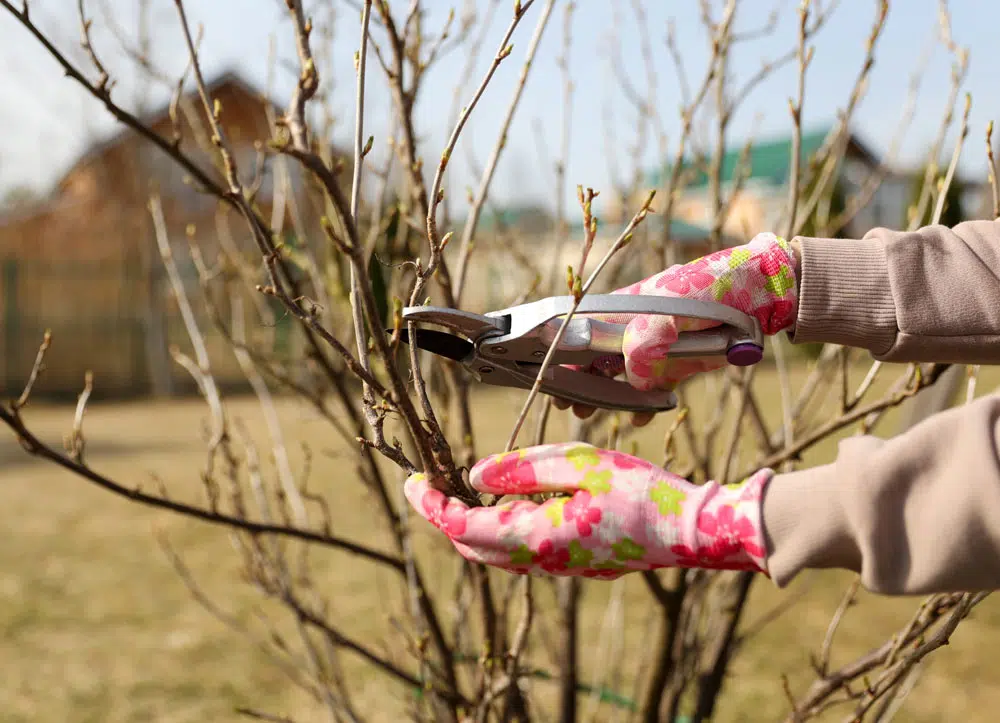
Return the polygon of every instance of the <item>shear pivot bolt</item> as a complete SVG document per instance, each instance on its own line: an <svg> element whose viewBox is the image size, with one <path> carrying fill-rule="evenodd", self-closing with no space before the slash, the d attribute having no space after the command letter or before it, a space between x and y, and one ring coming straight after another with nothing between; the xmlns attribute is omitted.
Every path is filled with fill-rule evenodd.
<svg viewBox="0 0 1000 723"><path fill-rule="evenodd" d="M495 346L491 348L491 352L498 354L504 354L508 351L505 347L501 346Z"/></svg>
<svg viewBox="0 0 1000 723"><path fill-rule="evenodd" d="M479 368L479 372L483 374L488 374L493 372L494 368L490 366L483 366Z"/></svg>
<svg viewBox="0 0 1000 723"><path fill-rule="evenodd" d="M763 348L752 342L743 342L735 345L727 350L727 362L735 366L749 366L757 363L763 359Z"/></svg>
<svg viewBox="0 0 1000 723"><path fill-rule="evenodd" d="M532 353L532 355L537 358L541 358L544 357L544 353L540 350L537 350Z"/></svg>

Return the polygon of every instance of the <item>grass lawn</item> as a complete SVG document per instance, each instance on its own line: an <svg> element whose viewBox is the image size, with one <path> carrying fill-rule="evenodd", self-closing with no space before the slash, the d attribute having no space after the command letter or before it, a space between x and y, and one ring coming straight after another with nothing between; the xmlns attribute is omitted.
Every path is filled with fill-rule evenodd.
<svg viewBox="0 0 1000 723"><path fill-rule="evenodd" d="M232 709L246 705L307 720L325 719L253 645L233 633L194 602L152 534L154 527L165 533L213 601L240 620L251 621L260 599L239 577L239 559L225 530L139 507L25 455L7 431L0 433L0 517L5 543L0 548L0 709L3 722L244 721ZM811 681L807 655L819 649L829 619L851 577L833 572L805 575L783 592L764 579L756 583L747 619L749 623L789 595L803 595L785 619L762 630L736 657L717 721L776 720L787 714L779 675L787 673L796 692ZM175 402L94 405L87 416L89 464L117 480L153 488L155 473L175 498L203 501L197 474L205 460L200 436L206 410L197 399ZM993 665L1000 651L1000 599L990 598L962 625L950 646L935 653L897 721L991 721L1000 707L1000 676ZM303 442L312 450L310 487L330 500L336 534L389 548L383 533L373 529L374 502L355 480L338 440L321 421L292 402L279 403L295 470L304 466ZM316 551L312 557L338 617L352 634L393 655L401 654L381 641L388 628L386 615L398 613L398 579L336 551ZM585 640L596 642L609 596L620 592L624 660L647 643L645 588L634 575L619 582L586 585ZM834 663L867 650L907 621L917 601L861 595L862 604L848 615L840 630ZM475 400L480 454L499 450L525 395L485 390ZM375 720L394 720L402 689L385 686L382 678L352 664L358 706ZM72 422L72 407L38 405L25 412L32 429L57 444ZM445 585L456 557L425 524L415 521L421 545L439 551L442 571L427 570L433 581ZM267 434L254 398L229 399L231 413L244 419L253 437L263 446ZM663 431L673 418L668 413L635 436L639 454L660 460ZM758 387L772 425L781 417L773 371L764 368ZM808 453L806 463L827 462L836 451L832 439ZM1000 385L1000 369L985 370L979 388L983 394ZM592 674L602 666L595 652L584 652L584 669ZM696 424L707 417L693 388L691 398ZM558 413L551 440L565 430L566 413ZM880 433L890 434L897 415L891 415ZM596 719L606 720L612 709L601 706ZM894 377L894 371L876 384L883 389ZM847 711L840 710L828 719L841 720ZM545 614L536 630L545 631Z"/></svg>

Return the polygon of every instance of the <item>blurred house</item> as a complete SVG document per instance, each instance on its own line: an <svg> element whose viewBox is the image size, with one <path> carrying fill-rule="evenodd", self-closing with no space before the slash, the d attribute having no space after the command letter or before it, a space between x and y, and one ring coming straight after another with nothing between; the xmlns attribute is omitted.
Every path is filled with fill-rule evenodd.
<svg viewBox="0 0 1000 723"><path fill-rule="evenodd" d="M846 224L836 232L839 236L860 237L872 228L881 227L899 229L908 226L908 210L923 179L924 167L882 166L886 163L856 132L850 131L842 161L829 188L835 189L829 200L832 219L849 203L853 212L855 199L863 202ZM745 239L764 230L781 231L783 212L787 206L793 137L789 134L754 141L744 162L742 145L733 144L723 156L721 166L722 191L724 199L732 193L736 178L745 177L723 229L734 238ZM992 200L987 177L970 177L959 172L953 180L949 201L955 206L950 213L946 210L942 223L957 223L963 220L992 217ZM711 184L707 173L708 159L682 170L688 177L676 207L676 217L695 224L711 226ZM813 158L833 139L837 127L831 125L804 131L801 138L800 169L805 172ZM950 150L946 148L937 173L943 174L950 159ZM654 187L665 181L660 172L652 172L648 183ZM881 175L874 192L869 190Z"/></svg>
<svg viewBox="0 0 1000 723"><path fill-rule="evenodd" d="M529 292L534 296L565 291L565 266L578 264L584 236L577 208L570 209L572 221L566 233L559 233L554 218L543 208L534 205L512 206L482 215L477 228L475 257L464 298L477 309L497 308ZM738 179L741 188L731 204L717 245L724 247L743 243L761 231L781 232L786 222L782 217L787 206L793 141L791 135L755 140L745 158L742 145L733 143L721 159L722 199L729 199ZM830 219L848 211L849 220L836 234L846 237L860 237L874 227L906 228L910 203L923 177L923 168L881 168L884 162L855 132L850 134L827 200ZM659 249L668 241L667 264L686 262L711 252L712 192L707 160L688 162L668 230L664 232L664 217L651 213L636 232L633 246L616 262L617 278L625 284L655 272L660 255L636 253L634 248ZM662 188L670 169L650 173L646 183L631 197L603 193L595 203L600 229L587 268L592 267L642 203L648 188ZM943 223L992 216L992 197L985 179L956 177ZM810 129L802 133L800 170L805 174L810 162L832 138L836 126ZM816 231L810 219L801 232L806 235ZM663 209L662 199L656 198L653 209ZM856 198L866 199L856 211L853 207Z"/></svg>
<svg viewBox="0 0 1000 723"><path fill-rule="evenodd" d="M733 239L745 240L760 232L781 230L783 212L787 205L793 143L792 134L755 140L744 160L742 144L731 143L721 160L721 188L723 199L728 198L741 178L741 186L723 226L723 232ZM880 170L885 174L877 189L841 231L839 235L862 235L871 228L878 226L898 228L904 223L913 181L913 173L890 168ZM833 183L828 185L840 202L858 196L879 170L883 160L855 133L848 136L843 158ZM681 173L684 178L674 214L676 218L697 226L710 228L712 224L712 194L709 158L687 164ZM800 169L805 172L810 162L831 138L837 129L832 125L804 131L801 136ZM652 188L659 188L666 180L668 170L650 172L647 184ZM609 216L626 214L617 208L607 212Z"/></svg>
<svg viewBox="0 0 1000 723"><path fill-rule="evenodd" d="M55 392L79 391L86 369L92 369L102 393L170 392L189 379L168 356L168 344L180 341L183 350L188 348L156 245L148 201L153 192L160 197L169 235L196 307L202 308L194 269L187 251L186 232L192 228L209 264L221 240L249 253L254 249L245 219L199 187L179 163L140 134L119 121L113 134L83 151L44 197L9 205L0 214L0 385L8 390L23 384L45 327L53 330L53 345L39 389ZM297 163L263 163L257 144L270 138L272 102L237 73L224 73L207 84L209 94L221 107L221 126L232 146L243 185L257 190L253 201L263 218L274 224L289 217L287 198L303 189L303 176ZM225 188L227 183L211 141L200 98L193 89L175 100L140 116L140 121L170 143L180 136L180 147L203 173ZM296 211L308 217L307 207Z"/></svg>
<svg viewBox="0 0 1000 723"><path fill-rule="evenodd" d="M166 219L173 226L213 219L218 204L214 197L198 189L188 173L172 158L123 123L118 123L113 135L89 147L73 162L45 197L10 209L0 219L0 252L6 257L47 262L87 262L136 259L153 250L145 234L150 216L147 206L151 192L160 195ZM252 183L257 154L254 143L270 137L265 97L236 73L226 73L208 84L207 91L222 105L222 128L234 147L243 182ZM140 121L169 142L180 132L180 147L206 175L225 187L226 179L210 151L210 134L199 97L194 91L141 116ZM262 180L257 202L268 211L274 186L270 169Z"/></svg>
<svg viewBox="0 0 1000 723"><path fill-rule="evenodd" d="M463 306L474 311L498 309L520 300L529 300L552 294L566 294L565 272L568 265L578 272L585 235L581 221L576 218L562 231L558 230L555 217L542 207L513 205L482 216L477 227L475 245L462 298ZM604 293L615 287L626 286L662 269L662 256L658 250L667 244L667 264L687 262L711 251L711 233L709 229L674 218L666 235L661 217L651 213L636 229L631 244L616 256L598 281L595 289ZM598 212L598 232L589 255L584 277L589 273L612 245L631 218L613 223ZM446 254L452 267L457 263L458 252L452 245ZM734 245L738 241L722 232L720 246ZM460 220L452 227L461 228L464 220Z"/></svg>

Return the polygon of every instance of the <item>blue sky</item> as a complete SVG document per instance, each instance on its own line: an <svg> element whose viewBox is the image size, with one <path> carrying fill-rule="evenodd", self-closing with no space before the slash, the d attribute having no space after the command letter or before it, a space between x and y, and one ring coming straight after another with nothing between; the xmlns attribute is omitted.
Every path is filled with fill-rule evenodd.
<svg viewBox="0 0 1000 723"><path fill-rule="evenodd" d="M573 16L570 58L575 84L566 190L552 188L563 120L562 80L555 61L563 41L564 1L559 1L546 30L492 188L494 201L551 203L559 192L573 205L577 183L610 193L613 174L624 175L633 167L630 149L636 142L637 115L617 85L608 48L618 34L622 69L641 88L646 76L631 0L578 0ZM44 190L88 143L115 130L114 120L61 73L36 42L16 21L0 10L0 55L6 75L0 107L0 193L20 183ZM933 47L921 83L916 115L902 144L901 162L919 163L939 128L950 81L951 59L940 43L932 46L937 26L937 0L894 0L867 94L855 116L854 129L879 152L887 151L907 95L907 83L928 47ZM294 60L290 27L277 0L187 0L190 20L204 25L203 62L206 75L234 68L263 87L269 75L269 44L273 42L279 58ZM843 0L815 41L815 55L806 81L805 126L830 124L846 100L863 58L865 39L874 17L875 2ZM1000 100L995 68L1000 60L995 31L1000 25L1000 4L989 0L962 0L951 7L954 40L970 50L970 68L963 89L972 93L971 129L962 167L968 174L985 174L984 129L989 118L1000 120ZM646 20L657 76L656 103L665 123L671 153L676 139L680 98L675 72L664 43L668 18L673 17L689 77L702 74L708 51L695 0L647 2ZM537 0L515 35L513 55L502 64L475 113L455 153L449 179L453 195L459 195L479 177L471 168L484 163L493 145L544 1ZM346 1L332 0L337 13L333 39L317 49L331 60L319 68L334 84L333 99L339 119L336 138L347 143L353 130L353 54L358 44L358 15ZM427 73L416 114L425 156L432 166L450 131L449 116L455 87L465 63L465 48L459 48ZM737 146L752 132L759 137L790 132L787 100L796 90L796 68L790 63L759 86L733 119L728 142ZM108 10L131 33L136 25L136 0L93 0L86 4L95 21L95 44L119 83L115 98L131 107L136 78L105 25ZM731 64L736 83L756 73L762 61L782 55L796 43L796 0L783 0L780 26L770 36L740 45ZM152 0L153 56L166 71L179 75L187 58L171 0ZM33 15L58 44L82 64L74 0L33 0ZM383 152L390 105L379 66L371 64L366 132L376 135L376 152ZM500 1L470 84L461 94L467 99L480 80L510 18L513 2ZM742 0L736 24L740 31L761 27L776 0ZM452 6L460 13L466 0L430 0L425 28L434 33ZM273 75L276 98L285 100L293 77L280 67ZM657 162L657 143L650 137L642 162L647 166ZM163 102L168 91L157 86L152 91L153 102ZM960 98L949 139L954 139L961 110ZM483 13L490 0L471 0ZM391 4L401 14L409 3L396 1Z"/></svg>

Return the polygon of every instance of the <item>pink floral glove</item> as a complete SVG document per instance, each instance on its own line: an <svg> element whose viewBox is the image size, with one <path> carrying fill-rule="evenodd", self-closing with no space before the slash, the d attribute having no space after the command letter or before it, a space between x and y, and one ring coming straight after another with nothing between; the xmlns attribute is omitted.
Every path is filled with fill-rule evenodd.
<svg viewBox="0 0 1000 723"><path fill-rule="evenodd" d="M767 572L760 509L763 488L774 474L767 468L736 484L721 486L715 482L697 486L644 460L619 452L600 449L588 444L573 442L538 446L483 458L471 469L471 484L479 491L499 495L561 494L540 504L526 500L508 501L492 507L473 508L432 488L423 473L408 477L403 491L415 510L448 536L462 557L517 573L614 578L633 571L672 567L690 567Z"/></svg>
<svg viewBox="0 0 1000 723"><path fill-rule="evenodd" d="M722 303L758 319L765 335L773 335L792 326L796 318L798 301L797 260L788 242L770 233L760 233L745 245L723 249L683 265L676 265L658 274L612 293L669 296ZM602 319L627 324L623 347L624 365L609 363L607 359L595 362L587 371L615 376L624 371L630 384L639 389L672 389L681 381L694 374L719 368L725 365L725 358L669 359L669 348L681 332L702 330L718 323L665 316L601 316Z"/></svg>

